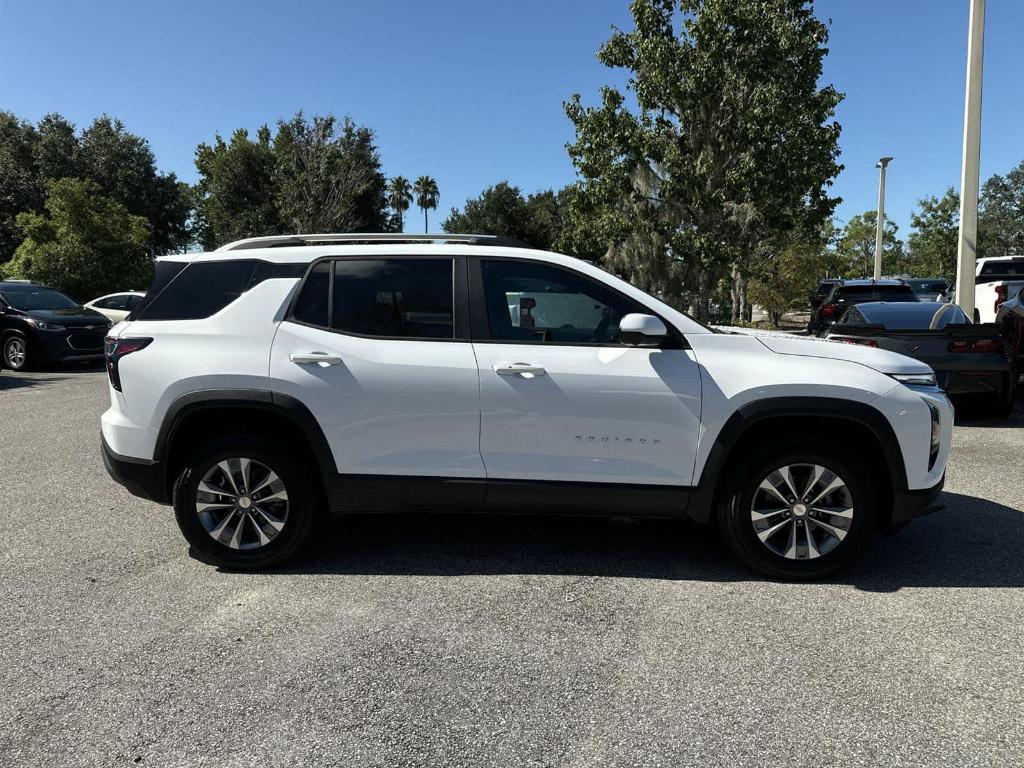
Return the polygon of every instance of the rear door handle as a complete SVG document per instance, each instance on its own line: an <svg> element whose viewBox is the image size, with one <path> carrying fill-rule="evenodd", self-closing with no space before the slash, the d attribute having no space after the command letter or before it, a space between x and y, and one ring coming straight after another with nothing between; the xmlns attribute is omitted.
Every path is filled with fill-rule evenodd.
<svg viewBox="0 0 1024 768"><path fill-rule="evenodd" d="M500 375L524 375L532 377L546 375L546 371L543 367L525 363L498 363L493 366L494 372Z"/></svg>
<svg viewBox="0 0 1024 768"><path fill-rule="evenodd" d="M340 357L322 352L311 352L307 353L293 353L289 355L289 360L293 363L301 365L310 364L318 364L322 366L329 366L338 365L342 362Z"/></svg>

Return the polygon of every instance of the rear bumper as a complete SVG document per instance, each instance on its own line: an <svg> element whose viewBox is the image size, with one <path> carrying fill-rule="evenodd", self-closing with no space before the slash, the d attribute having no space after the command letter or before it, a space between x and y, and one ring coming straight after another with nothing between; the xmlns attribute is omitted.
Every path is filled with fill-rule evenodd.
<svg viewBox="0 0 1024 768"><path fill-rule="evenodd" d="M165 469L162 462L122 456L113 452L101 434L101 451L104 464L111 478L123 486L131 493L136 496L162 504L171 504L171 499L167 489Z"/></svg>
<svg viewBox="0 0 1024 768"><path fill-rule="evenodd" d="M941 509L944 505L937 501L944 485L945 475L931 488L896 491L893 498L893 507L891 521L891 528L895 529L909 522L915 518Z"/></svg>

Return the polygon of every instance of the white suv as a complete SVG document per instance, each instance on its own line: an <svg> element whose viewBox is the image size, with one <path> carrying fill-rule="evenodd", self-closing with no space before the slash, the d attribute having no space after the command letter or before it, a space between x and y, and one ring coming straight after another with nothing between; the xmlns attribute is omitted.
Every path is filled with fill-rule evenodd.
<svg viewBox="0 0 1024 768"><path fill-rule="evenodd" d="M172 505L194 555L214 564L239 569L266 567L296 552L327 512L428 511L541 512L683 517L716 523L738 558L763 573L782 578L815 578L851 559L877 529L889 530L936 506L950 442L953 411L926 364L878 349L797 337L715 332L590 263L484 236L358 235L263 237L232 243L210 253L163 257L146 301L106 340L111 406L102 416L102 450L109 473L136 495Z"/></svg>

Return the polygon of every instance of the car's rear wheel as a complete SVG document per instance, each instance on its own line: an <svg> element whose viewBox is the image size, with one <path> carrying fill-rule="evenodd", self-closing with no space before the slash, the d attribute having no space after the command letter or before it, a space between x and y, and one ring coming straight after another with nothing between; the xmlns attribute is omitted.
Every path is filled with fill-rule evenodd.
<svg viewBox="0 0 1024 768"><path fill-rule="evenodd" d="M19 334L13 333L5 338L3 342L3 360L4 366L11 370L19 371L26 370L29 364L28 344L25 338Z"/></svg>
<svg viewBox="0 0 1024 768"><path fill-rule="evenodd" d="M718 522L725 541L744 564L761 573L782 579L811 579L823 576L843 566L863 550L875 526L877 496L867 476L866 468L849 453L822 443L794 443L759 448L739 463L727 484L728 492L720 501Z"/></svg>
<svg viewBox="0 0 1024 768"><path fill-rule="evenodd" d="M260 436L232 435L201 448L188 458L175 483L173 501L178 524L194 552L211 564L233 569L248 570L263 568L279 563L291 556L309 539L315 520L314 497L307 471L286 447Z"/></svg>

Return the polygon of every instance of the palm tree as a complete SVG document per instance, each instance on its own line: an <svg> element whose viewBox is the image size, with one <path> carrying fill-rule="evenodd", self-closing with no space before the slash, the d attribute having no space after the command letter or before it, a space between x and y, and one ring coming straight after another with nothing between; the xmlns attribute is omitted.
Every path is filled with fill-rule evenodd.
<svg viewBox="0 0 1024 768"><path fill-rule="evenodd" d="M439 200L439 191L436 181L428 176L425 175L418 178L413 185L413 190L416 196L416 203L424 211L425 234L428 230L428 210L437 208Z"/></svg>
<svg viewBox="0 0 1024 768"><path fill-rule="evenodd" d="M399 230L404 229L404 213L410 206L413 199L412 188L410 182L402 176L396 176L390 180L387 191L388 203L396 212L399 218Z"/></svg>

